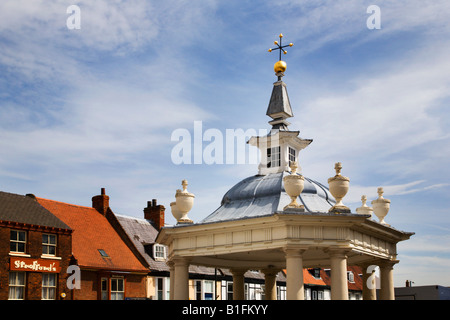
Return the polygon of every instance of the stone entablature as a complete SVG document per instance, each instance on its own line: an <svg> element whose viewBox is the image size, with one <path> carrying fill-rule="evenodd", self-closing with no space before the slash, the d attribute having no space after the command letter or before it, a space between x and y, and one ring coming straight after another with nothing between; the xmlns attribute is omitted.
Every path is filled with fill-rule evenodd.
<svg viewBox="0 0 450 320"><path fill-rule="evenodd" d="M370 220L365 216L355 214L341 215L323 213L319 214L290 214L280 213L274 215L250 219L227 221L208 224L197 224L180 226L163 229L159 237L160 241L169 244L169 260L175 257L189 257L191 264L200 264L212 266L223 266L224 262L228 264L253 268L263 268L269 265L283 268L285 264L285 255L284 250L289 247L296 247L304 249L303 259L305 267L327 266L329 262L327 248L334 248L346 249L349 263L366 263L376 259L395 260L397 255L396 243L404 239L405 234L392 228Z"/></svg>

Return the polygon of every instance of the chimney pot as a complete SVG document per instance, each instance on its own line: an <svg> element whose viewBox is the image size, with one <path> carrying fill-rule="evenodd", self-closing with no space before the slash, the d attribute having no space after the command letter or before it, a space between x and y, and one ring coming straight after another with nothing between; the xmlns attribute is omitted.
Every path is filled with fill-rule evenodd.
<svg viewBox="0 0 450 320"><path fill-rule="evenodd" d="M144 217L146 220L150 220L153 226L159 231L163 226L164 228L165 221L164 223L165 217L165 207L162 205L157 205L157 201L158 200L154 199L151 201L147 201L147 208L144 208Z"/></svg>
<svg viewBox="0 0 450 320"><path fill-rule="evenodd" d="M105 195L105 188L101 188L101 195L99 195L92 197L92 207L97 210L97 211L103 215L106 215L107 211L109 207L109 196Z"/></svg>

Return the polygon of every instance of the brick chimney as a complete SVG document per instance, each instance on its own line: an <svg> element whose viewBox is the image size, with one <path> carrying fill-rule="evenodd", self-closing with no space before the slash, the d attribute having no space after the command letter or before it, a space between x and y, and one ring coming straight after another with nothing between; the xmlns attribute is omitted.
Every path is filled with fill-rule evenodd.
<svg viewBox="0 0 450 320"><path fill-rule="evenodd" d="M162 205L157 205L157 201L158 200L154 199L152 201L148 201L147 203L147 207L143 209L144 213L144 218L151 221L152 225L159 231L164 225L165 207Z"/></svg>
<svg viewBox="0 0 450 320"><path fill-rule="evenodd" d="M97 210L97 211L103 215L106 215L106 213L109 207L109 196L105 195L105 188L101 188L101 195L99 195L92 197L92 207Z"/></svg>

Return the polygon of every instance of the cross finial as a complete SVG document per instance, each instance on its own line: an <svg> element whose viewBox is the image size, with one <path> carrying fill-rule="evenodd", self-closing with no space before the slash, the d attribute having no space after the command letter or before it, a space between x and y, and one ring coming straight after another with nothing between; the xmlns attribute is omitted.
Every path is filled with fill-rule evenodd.
<svg viewBox="0 0 450 320"><path fill-rule="evenodd" d="M285 54L287 54L287 51L283 49L288 46L291 47L293 46L293 43L289 43L288 45L284 45L283 47L282 42L283 34L280 34L279 37L279 43L278 41L274 41L274 43L277 47L269 49L268 51L271 52L274 50L280 50L279 53L279 61L281 61L281 52L283 52Z"/></svg>

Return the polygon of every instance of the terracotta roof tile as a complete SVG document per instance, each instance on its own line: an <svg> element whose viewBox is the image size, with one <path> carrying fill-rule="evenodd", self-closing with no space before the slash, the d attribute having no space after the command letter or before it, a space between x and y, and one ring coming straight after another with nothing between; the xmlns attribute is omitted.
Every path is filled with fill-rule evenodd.
<svg viewBox="0 0 450 320"><path fill-rule="evenodd" d="M143 272L148 271L139 261L123 241L105 217L93 208L64 203L52 200L37 198L38 202L44 207L51 212L74 230L72 236L72 248L74 256L77 260L80 267L88 267L111 270L132 271L138 271ZM99 249L104 250L108 257L104 257L100 254Z"/></svg>

